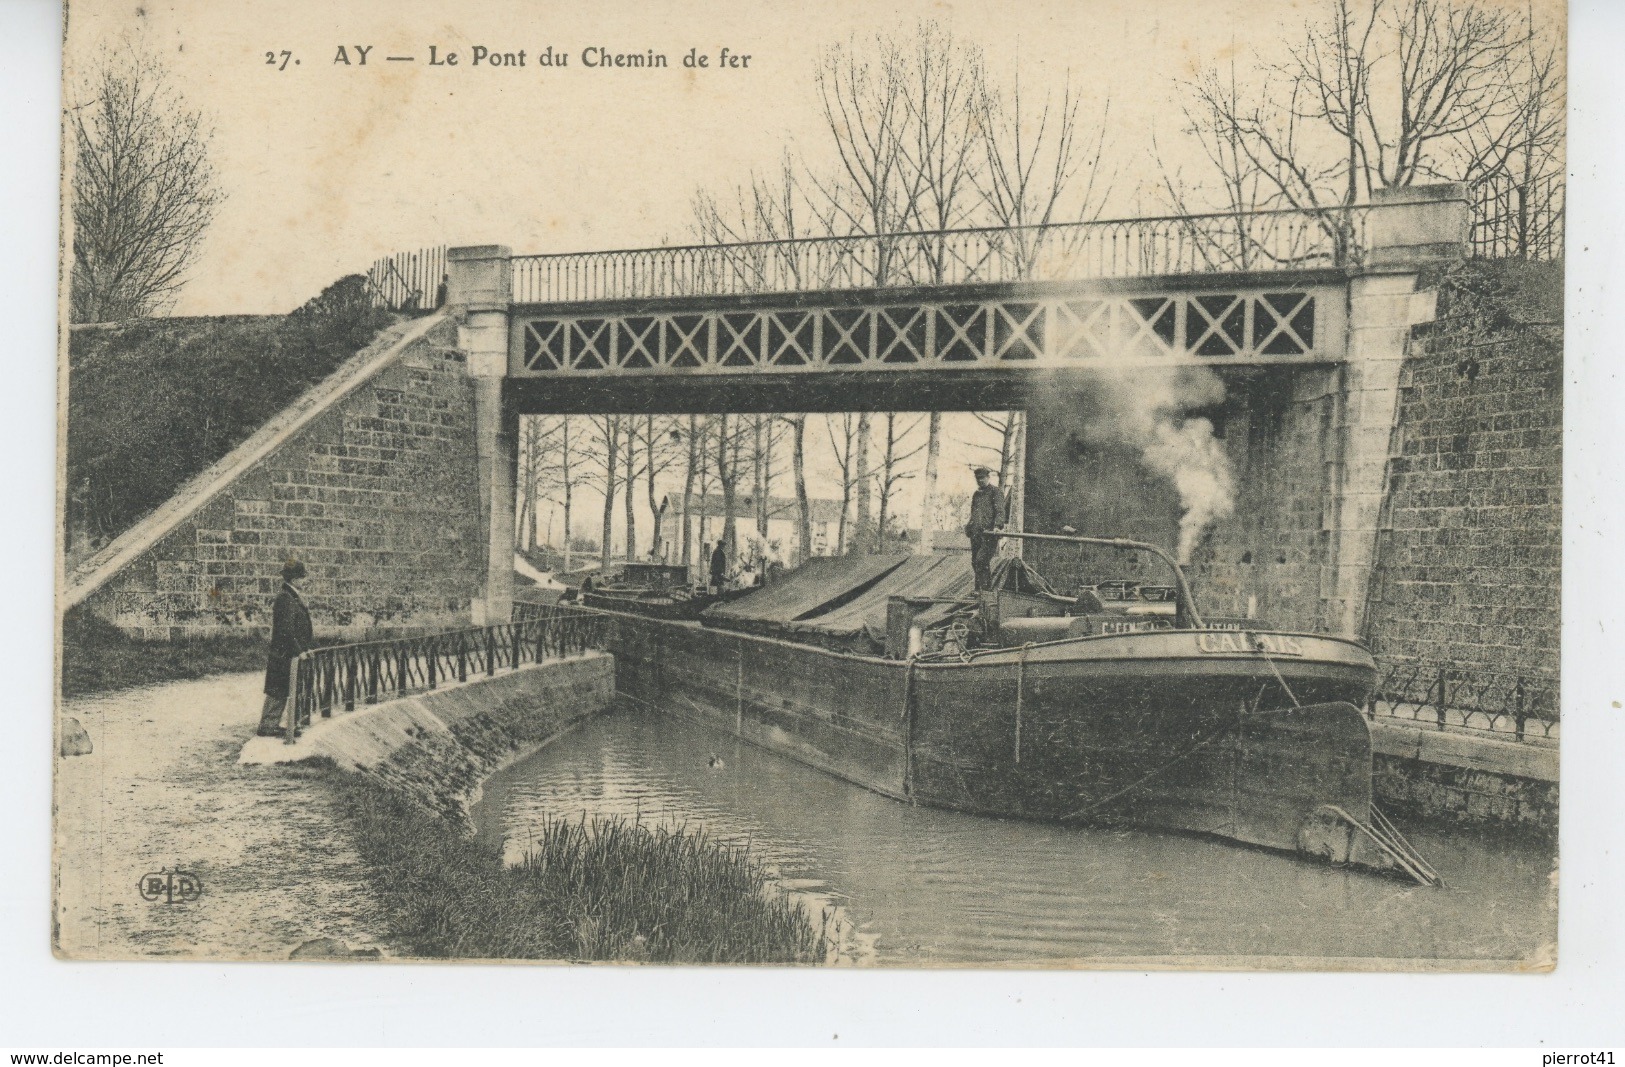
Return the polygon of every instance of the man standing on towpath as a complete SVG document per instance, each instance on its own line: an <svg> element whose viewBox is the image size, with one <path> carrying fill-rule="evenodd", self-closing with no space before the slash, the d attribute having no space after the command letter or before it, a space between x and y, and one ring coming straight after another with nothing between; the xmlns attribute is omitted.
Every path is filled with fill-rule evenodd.
<svg viewBox="0 0 1625 1067"><path fill-rule="evenodd" d="M281 736L283 732L281 721L289 694L290 666L294 658L313 645L313 630L310 616L296 583L305 578L307 571L302 561L289 559L281 569L282 585L273 607L271 639L264 686L265 700L257 733L261 736Z"/></svg>
<svg viewBox="0 0 1625 1067"><path fill-rule="evenodd" d="M974 472L978 487L971 498L970 515L964 530L970 541L975 587L979 592L991 588L991 565L998 548L999 537L991 535L995 531L1002 530L1008 521L1009 500L1003 488L991 484L991 471L985 467L977 467Z"/></svg>

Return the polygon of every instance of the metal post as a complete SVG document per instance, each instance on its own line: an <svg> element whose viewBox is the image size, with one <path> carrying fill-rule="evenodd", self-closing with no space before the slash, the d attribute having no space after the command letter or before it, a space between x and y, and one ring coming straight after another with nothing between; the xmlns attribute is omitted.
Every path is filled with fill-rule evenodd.
<svg viewBox="0 0 1625 1067"><path fill-rule="evenodd" d="M436 644L432 638L426 642L427 659L426 688L433 691L437 685L437 662L438 656Z"/></svg>
<svg viewBox="0 0 1625 1067"><path fill-rule="evenodd" d="M1446 719L1445 707L1446 701L1446 668L1440 667L1437 673L1436 688L1437 686L1436 711L1437 728L1442 731L1445 727Z"/></svg>
<svg viewBox="0 0 1625 1067"><path fill-rule="evenodd" d="M467 679L467 639L466 634L458 634L458 681L464 683Z"/></svg>
<svg viewBox="0 0 1625 1067"><path fill-rule="evenodd" d="M496 666L495 659L495 628L488 626L485 630L486 658L486 673L488 677L494 675Z"/></svg>

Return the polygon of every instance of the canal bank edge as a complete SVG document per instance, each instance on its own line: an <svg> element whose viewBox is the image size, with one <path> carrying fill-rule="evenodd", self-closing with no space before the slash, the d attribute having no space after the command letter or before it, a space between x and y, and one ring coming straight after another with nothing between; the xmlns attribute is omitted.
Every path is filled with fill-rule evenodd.
<svg viewBox="0 0 1625 1067"><path fill-rule="evenodd" d="M831 951L815 920L789 899L765 893L764 874L739 875L740 864L759 870L746 857L705 847L677 849L682 900L642 896L643 913L628 916L615 875L629 864L673 860L673 850L656 835L616 834L596 876L560 895L551 869L575 870L594 830L573 826L574 841L552 840L565 854L541 865L504 866L499 855L476 841L471 813L489 776L539 750L615 702L615 659L607 652L593 651L320 719L291 746L278 738L255 738L245 745L238 760L243 765L283 764L290 776L310 767L323 776L339 812L330 829L357 851L383 904L385 928L376 935L404 959L471 959L544 962L713 962L797 964L825 962ZM319 939L300 946L293 958L356 958L345 944ZM679 934L675 957L672 946L648 931L651 911ZM684 935L699 938L701 952L683 955ZM714 908L710 927L694 918Z"/></svg>
<svg viewBox="0 0 1625 1067"><path fill-rule="evenodd" d="M1508 741L1380 721L1372 722L1373 797L1387 809L1433 822L1550 835L1557 831L1559 804L1559 751L1555 745L1520 741Z"/></svg>
<svg viewBox="0 0 1625 1067"><path fill-rule="evenodd" d="M340 769L371 779L468 828L469 810L487 776L529 754L584 719L607 709L615 697L615 660L608 652L595 651L574 657L526 666L508 673L398 699L319 721L290 746L278 738L253 738L244 747L238 761L243 765L287 764L314 759L327 759Z"/></svg>

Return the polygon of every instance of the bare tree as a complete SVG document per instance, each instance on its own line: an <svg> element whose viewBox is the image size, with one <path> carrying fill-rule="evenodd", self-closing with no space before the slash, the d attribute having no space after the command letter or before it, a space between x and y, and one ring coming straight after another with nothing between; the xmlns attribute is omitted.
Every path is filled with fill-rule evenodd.
<svg viewBox="0 0 1625 1067"><path fill-rule="evenodd" d="M583 455L586 460L585 481L602 492L603 499L600 550L600 569L607 573L613 559L613 530L614 508L620 476L619 466L623 432L622 417L618 415L594 415L587 420L592 433Z"/></svg>
<svg viewBox="0 0 1625 1067"><path fill-rule="evenodd" d="M939 471L942 414L938 411L932 411L929 415L927 442L927 454L925 466L921 514L922 518L918 551L922 554L929 554L934 550L933 536L936 526L935 518L939 507L938 475Z"/></svg>
<svg viewBox="0 0 1625 1067"><path fill-rule="evenodd" d="M694 231L702 243L720 246L715 269L727 275L733 288L748 291L780 287L811 289L829 286L844 276L849 266L838 257L820 256L801 242L808 238L828 236L838 232L837 208L821 194L810 195L788 150L781 155L777 171L768 176L753 175L748 186L735 188L731 202L723 203L702 188L693 199Z"/></svg>
<svg viewBox="0 0 1625 1067"><path fill-rule="evenodd" d="M560 417L558 478L557 482L561 496L563 528L562 533L562 570L567 573L572 569L573 526L572 507L574 489L582 477L578 459L572 447L573 418L569 416Z"/></svg>
<svg viewBox="0 0 1625 1067"><path fill-rule="evenodd" d="M167 308L176 298L223 196L208 156L213 134L199 111L189 109L173 87L160 60L131 46L107 50L77 90L78 101L67 109L74 147L72 194L74 231L70 313L74 322L114 321L145 316Z"/></svg>
<svg viewBox="0 0 1625 1067"><path fill-rule="evenodd" d="M838 415L825 415L825 428L838 469L841 488L841 496L836 547L836 554L845 554L849 546L849 515L857 479L856 451L857 430L856 417L849 412ZM840 422L837 432L837 418Z"/></svg>
<svg viewBox="0 0 1625 1067"><path fill-rule="evenodd" d="M563 421L537 416L526 416L521 419L518 455L518 515L516 525L517 544L527 552L536 545L540 505L547 495L548 486L554 473L554 453Z"/></svg>
<svg viewBox="0 0 1625 1067"><path fill-rule="evenodd" d="M694 554L695 543L692 516L697 474L697 465L703 458L703 434L700 416L690 414L687 419L686 448L683 489L681 503L681 560L684 565L693 566L695 561Z"/></svg>
<svg viewBox="0 0 1625 1067"><path fill-rule="evenodd" d="M1087 128L1081 122L1082 99L1074 94L1068 81L1057 102L1047 92L1034 110L1026 104L1018 71L1007 92L986 84L975 104L984 164L973 176L990 222L1003 229L998 249L1012 277L1032 277L1044 252L1063 257L1071 251L1067 236L1081 233L1076 229L1052 230L1050 224L1062 221L1093 221L1099 217L1110 183L1102 173L1110 102L1102 104L1099 119Z"/></svg>
<svg viewBox="0 0 1625 1067"><path fill-rule="evenodd" d="M737 557L738 547L737 524L737 485L743 469L746 437L748 429L744 419L724 413L716 419L715 462L717 477L723 496L723 525L721 537L731 567Z"/></svg>
<svg viewBox="0 0 1625 1067"><path fill-rule="evenodd" d="M637 480L644 470L640 465L638 422L636 416L626 416L622 418L623 449L623 483L625 490L623 501L624 525L624 557L628 562L637 558L636 509L636 492Z"/></svg>
<svg viewBox="0 0 1625 1067"><path fill-rule="evenodd" d="M974 412L974 416L978 422L999 435L999 445L995 447L976 443L974 447L996 453L998 457L998 477L1000 486L1008 485L1013 462L1018 428L1018 412Z"/></svg>
<svg viewBox="0 0 1625 1067"><path fill-rule="evenodd" d="M853 548L860 553L873 552L875 545L874 530L872 520L872 482L870 470L870 456L872 441L872 415L868 412L863 412L858 415L856 438L852 450L855 454L853 487L856 494L856 508L854 534L851 540Z"/></svg>
<svg viewBox="0 0 1625 1067"><path fill-rule="evenodd" d="M648 415L643 420L644 461L643 466L647 505L650 511L653 528L651 544L651 555L657 558L665 558L663 523L668 502L666 497L658 493L657 484L682 456L683 434L675 418L664 418Z"/></svg>
<svg viewBox="0 0 1625 1067"><path fill-rule="evenodd" d="M878 35L861 48L855 39L829 47L821 57L815 82L827 127L833 140L838 167L834 178L820 178L815 170L808 173L843 232L886 236L903 230L914 219L921 182L919 171L910 167L905 149L909 114L903 46L893 37ZM886 285L895 279L896 242L877 242L874 258L863 263L870 285Z"/></svg>
<svg viewBox="0 0 1625 1067"><path fill-rule="evenodd" d="M889 54L901 67L896 77L905 101L906 124L897 132L907 180L908 199L902 206L908 226L925 234L917 242L917 254L902 264L910 281L939 284L949 281L955 255L942 231L979 223L982 200L978 188L984 117L977 105L988 97L981 49L956 40L939 22L923 22L917 28L910 48L895 47Z"/></svg>
<svg viewBox="0 0 1625 1067"><path fill-rule="evenodd" d="M1477 223L1487 231L1489 252L1526 258L1539 252L1550 253L1561 249L1563 232L1563 184L1566 90L1560 45L1536 27L1531 12L1524 47L1517 60L1512 80L1515 106L1504 124L1469 127L1458 142L1466 161L1462 176L1476 191L1478 199Z"/></svg>
<svg viewBox="0 0 1625 1067"><path fill-rule="evenodd" d="M890 527L893 519L891 504L902 482L915 476L908 466L911 460L927 447L927 441L909 446L909 439L923 420L918 416L909 421L901 421L897 413L888 412L884 416L884 444L876 477L878 504L877 528L879 541L883 545L891 533Z"/></svg>
<svg viewBox="0 0 1625 1067"><path fill-rule="evenodd" d="M1257 61L1249 77L1208 70L1189 86L1186 123L1221 178L1226 209L1324 209L1361 203L1375 190L1403 187L1425 180L1458 180L1476 184L1507 173L1525 149L1548 158L1560 142L1561 74L1555 46L1539 44L1533 26L1479 0L1328 0L1324 16L1307 24L1299 41L1284 45L1281 59ZM1176 180L1164 180L1177 210L1189 210L1183 200L1191 190ZM1324 214L1323 228L1345 242L1336 215Z"/></svg>
<svg viewBox="0 0 1625 1067"><path fill-rule="evenodd" d="M797 509L797 555L794 563L798 565L812 556L811 507L806 478L806 429L807 415L803 414L783 415L779 418L790 428L791 434L793 478Z"/></svg>

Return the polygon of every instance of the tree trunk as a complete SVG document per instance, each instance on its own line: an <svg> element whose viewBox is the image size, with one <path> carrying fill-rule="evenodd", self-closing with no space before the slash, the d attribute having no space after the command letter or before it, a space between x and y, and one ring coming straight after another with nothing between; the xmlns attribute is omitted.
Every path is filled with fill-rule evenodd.
<svg viewBox="0 0 1625 1067"><path fill-rule="evenodd" d="M681 561L686 566L694 566L693 546L692 510L695 479L696 448L698 433L698 417L691 414L688 419L688 429L687 452L681 510L682 533L681 538Z"/></svg>
<svg viewBox="0 0 1625 1067"><path fill-rule="evenodd" d="M619 416L605 416L605 481L600 553L600 575L606 574L610 568L612 556L612 528L616 487L619 438Z"/></svg>
<svg viewBox="0 0 1625 1067"><path fill-rule="evenodd" d="M1008 484L1001 482L1001 488L1005 489L1008 505L1008 528L1016 532L1024 531L1024 509L1027 425L1025 412L1015 412L1011 417L1016 426L1011 480ZM1023 556L1024 542L1016 538L1013 543L1016 556Z"/></svg>
<svg viewBox="0 0 1625 1067"><path fill-rule="evenodd" d="M721 537L729 567L733 566L737 553L737 545L735 484L737 472L728 454L729 415L723 414L719 417L717 440L717 474L723 493L723 527Z"/></svg>
<svg viewBox="0 0 1625 1067"><path fill-rule="evenodd" d="M571 558L573 533L572 520L572 495L573 483L570 435L571 416L565 416L562 428L562 461L561 465L563 485L563 535L562 570L567 573L571 570Z"/></svg>
<svg viewBox="0 0 1625 1067"><path fill-rule="evenodd" d="M763 415L754 415L753 420L753 447L752 451L754 522L757 538L755 555L761 556L766 537L768 508L767 501L767 479L766 475L767 453L763 432L764 420Z"/></svg>
<svg viewBox="0 0 1625 1067"><path fill-rule="evenodd" d="M664 508L660 507L656 497L655 433L654 416L646 416L645 427L645 445L647 503L652 516L653 528L651 547L651 557L657 559L661 558L663 540L661 522Z"/></svg>
<svg viewBox="0 0 1625 1067"><path fill-rule="evenodd" d="M928 555L934 550L933 537L936 523L938 470L941 440L941 412L932 411L929 416L927 454L924 478L922 509L918 553Z"/></svg>
<svg viewBox="0 0 1625 1067"><path fill-rule="evenodd" d="M1008 412L1006 417L1001 439L999 475L999 487L1008 488L1012 456L1014 435L1016 430L1017 412Z"/></svg>
<svg viewBox="0 0 1625 1067"><path fill-rule="evenodd" d="M710 545L709 514L710 491L711 485L710 454L707 442L703 439L710 433L710 420L707 416L702 429L702 439L699 451L700 472L699 485L698 554L697 558L698 566L703 569L708 566Z"/></svg>
<svg viewBox="0 0 1625 1067"><path fill-rule="evenodd" d="M807 416L803 414L793 421L793 470L798 509L798 553L797 566L812 556L812 542L810 516L810 504L805 475L805 446L804 441Z"/></svg>
<svg viewBox="0 0 1625 1067"><path fill-rule="evenodd" d="M888 527L890 519L890 503L894 481L895 449L895 413L887 413L885 417L886 423L885 444L879 482L879 502L877 522L877 547L883 548L889 535Z"/></svg>
<svg viewBox="0 0 1625 1067"><path fill-rule="evenodd" d="M636 479L635 462L637 450L636 419L629 415L624 448L624 477L625 489L623 500L625 531L624 558L629 562L638 559L636 533Z"/></svg>
<svg viewBox="0 0 1625 1067"><path fill-rule="evenodd" d="M855 529L852 540L855 552L864 553L873 552L869 458L871 431L871 415L866 412L860 415L857 435L855 465L856 472L854 488L857 494Z"/></svg>

